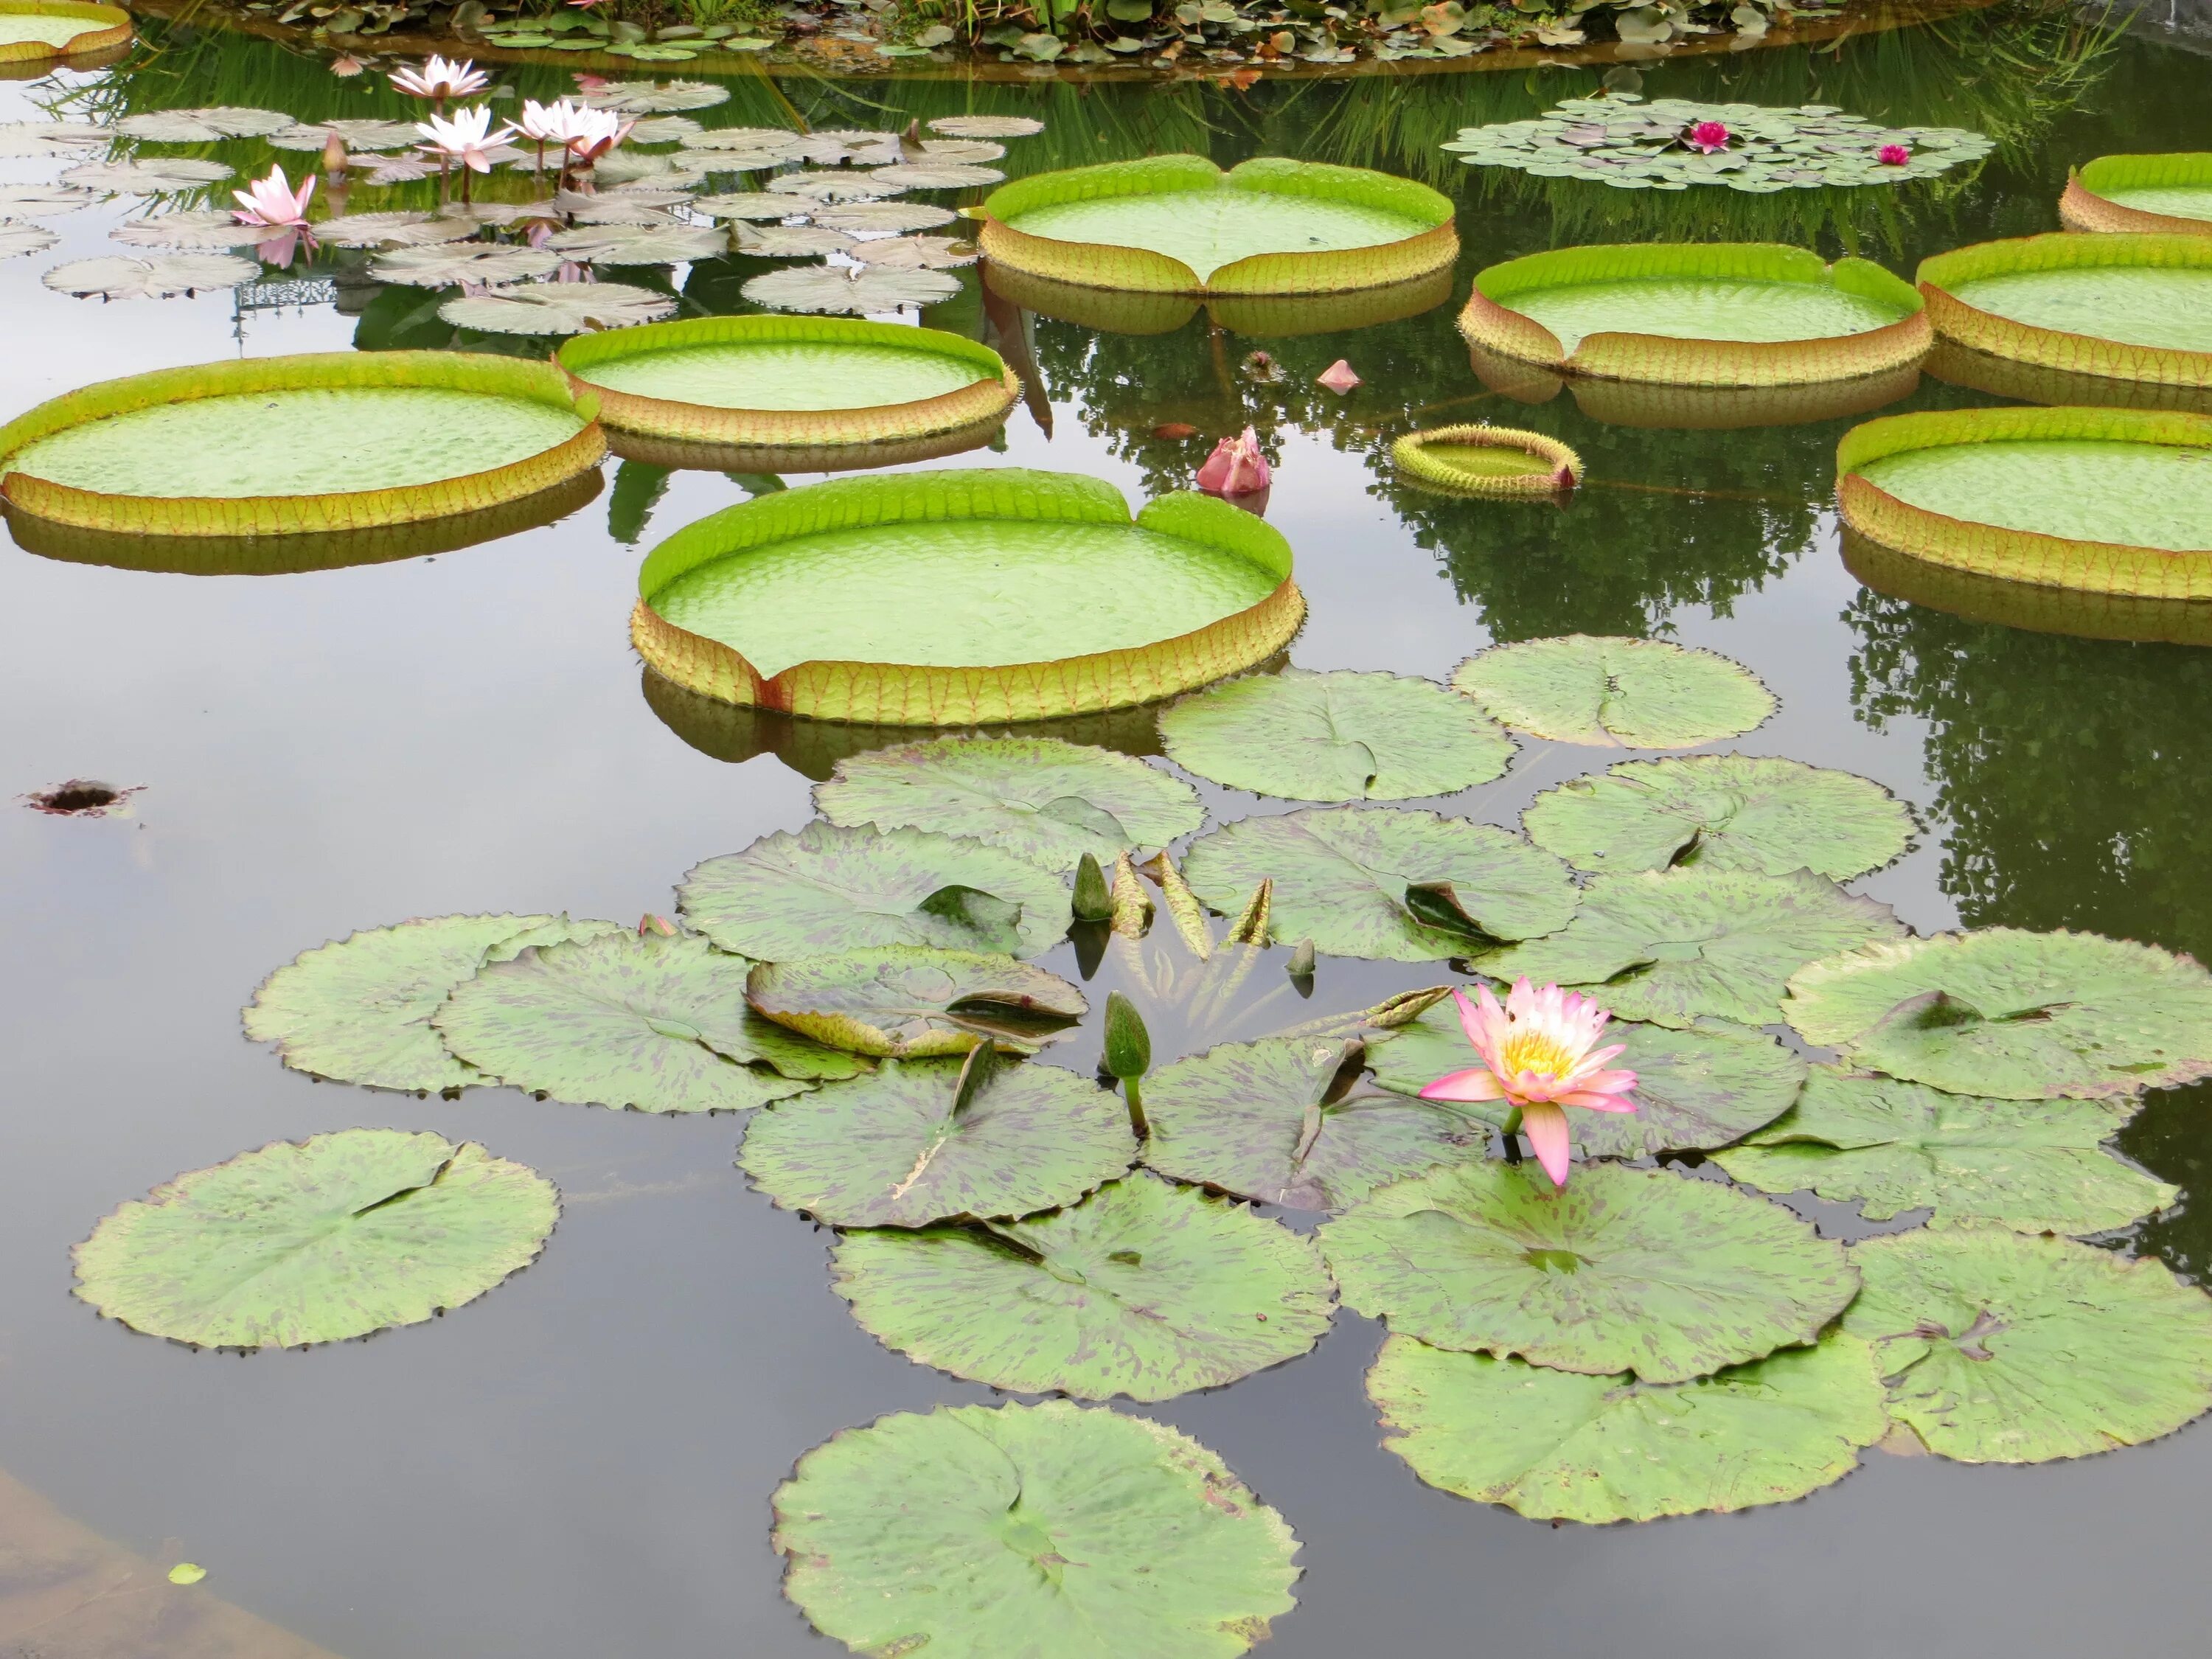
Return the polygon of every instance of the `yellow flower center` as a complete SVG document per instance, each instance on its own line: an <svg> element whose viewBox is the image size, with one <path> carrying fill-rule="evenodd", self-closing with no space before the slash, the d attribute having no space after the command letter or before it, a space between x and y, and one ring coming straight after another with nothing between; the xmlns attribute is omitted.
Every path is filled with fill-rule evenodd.
<svg viewBox="0 0 2212 1659"><path fill-rule="evenodd" d="M1502 1057L1508 1079L1533 1072L1557 1080L1572 1069L1576 1058L1556 1039L1546 1033L1532 1031L1508 1036L1502 1048Z"/></svg>

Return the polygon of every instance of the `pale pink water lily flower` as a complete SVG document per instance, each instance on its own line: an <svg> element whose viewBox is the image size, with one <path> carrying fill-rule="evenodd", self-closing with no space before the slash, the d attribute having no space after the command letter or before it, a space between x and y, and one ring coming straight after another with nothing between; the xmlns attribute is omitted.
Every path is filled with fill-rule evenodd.
<svg viewBox="0 0 2212 1659"><path fill-rule="evenodd" d="M1710 154L1727 149L1731 137L1729 128L1720 121L1708 120L1697 123L1688 130L1681 141L1688 147L1704 154Z"/></svg>
<svg viewBox="0 0 2212 1659"><path fill-rule="evenodd" d="M453 98L471 95L489 85L489 75L474 68L471 59L455 63L433 54L420 69L403 69L391 72L388 78L394 88L404 94L441 103Z"/></svg>
<svg viewBox="0 0 2212 1659"><path fill-rule="evenodd" d="M1272 483L1272 468L1261 450L1255 428L1248 426L1240 436L1221 440L1198 473L1196 482L1199 490L1230 497L1251 495L1267 489Z"/></svg>
<svg viewBox="0 0 2212 1659"><path fill-rule="evenodd" d="M1478 1001L1455 989L1460 1023L1483 1065L1440 1078L1419 1091L1424 1099L1476 1103L1504 1100L1514 1109L1518 1126L1509 1118L1509 1134L1518 1127L1555 1187L1565 1187L1571 1157L1566 1107L1613 1113L1633 1113L1637 1105L1628 1096L1638 1082L1634 1071L1606 1068L1626 1045L1595 1048L1611 1016L1592 1000L1551 984L1538 991L1525 976L1516 981L1503 1008L1487 987L1478 988Z"/></svg>
<svg viewBox="0 0 2212 1659"><path fill-rule="evenodd" d="M1346 394L1362 384L1362 379L1351 368L1346 360L1340 359L1317 377L1316 384L1339 394Z"/></svg>
<svg viewBox="0 0 2212 1659"><path fill-rule="evenodd" d="M1882 164L1891 166L1903 166L1908 164L1911 159L1911 154L1907 146L1900 143L1892 143L1881 147L1877 153L1877 161Z"/></svg>
<svg viewBox="0 0 2212 1659"><path fill-rule="evenodd" d="M543 144L565 145L582 130L579 124L580 118L594 112L563 97L548 105L527 100L515 125L523 135Z"/></svg>
<svg viewBox="0 0 2212 1659"><path fill-rule="evenodd" d="M296 191L293 190L281 165L276 165L266 177L252 182L248 189L232 192L238 205L232 216L237 224L264 227L276 231L295 231L307 228L307 211L317 183L311 173Z"/></svg>
<svg viewBox="0 0 2212 1659"><path fill-rule="evenodd" d="M612 112L587 107L577 110L573 131L566 147L578 167L589 167L610 150L622 143L636 124L635 119L625 119Z"/></svg>
<svg viewBox="0 0 2212 1659"><path fill-rule="evenodd" d="M424 150L478 173L489 173L492 164L491 153L516 136L514 128L503 126L495 132L490 130L492 113L488 105L457 111L450 118L434 116L416 126L425 140Z"/></svg>

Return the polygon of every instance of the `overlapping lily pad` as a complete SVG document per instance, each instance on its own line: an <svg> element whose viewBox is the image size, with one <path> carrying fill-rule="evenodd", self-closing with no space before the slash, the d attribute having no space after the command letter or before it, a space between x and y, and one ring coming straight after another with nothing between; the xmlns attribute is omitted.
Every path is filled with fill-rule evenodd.
<svg viewBox="0 0 2212 1659"><path fill-rule="evenodd" d="M201 1346L295 1347L358 1337L390 1327L422 1322L481 1296L534 1259L554 1227L560 1206L553 1185L525 1166L493 1157L480 1146L393 1129L353 1129L271 1145L173 1179L108 1215L75 1251L78 1297L135 1330Z"/></svg>
<svg viewBox="0 0 2212 1659"><path fill-rule="evenodd" d="M489 332L532 335L568 335L591 329L615 329L655 321L673 313L678 302L668 295L625 283L549 282L514 286L481 295L459 296L444 302L438 310L441 318L458 327Z"/></svg>
<svg viewBox="0 0 2212 1659"><path fill-rule="evenodd" d="M2057 1097L2117 1097L2212 1076L2212 975L2192 959L2148 945L2086 933L1993 928L1964 933L1883 941L1812 963L1791 977L1785 1015L1808 1042L1839 1049L1854 1064L1960 1094L2025 1100Z"/></svg>
<svg viewBox="0 0 2212 1659"><path fill-rule="evenodd" d="M872 314L928 305L950 297L959 290L958 280L940 271L859 268L848 269L823 265L785 268L750 279L740 289L744 297L759 304L788 311L823 313Z"/></svg>
<svg viewBox="0 0 2212 1659"><path fill-rule="evenodd" d="M267 239L270 234L266 226L240 224L233 212L189 210L160 214L125 222L110 232L111 239L127 246L196 251L216 250L249 246Z"/></svg>
<svg viewBox="0 0 2212 1659"><path fill-rule="evenodd" d="M1595 747L1688 748L1749 732L1773 714L1777 701L1747 669L1715 653L1657 641L1577 635L1493 647L1460 663L1449 683L1504 726L1542 738Z"/></svg>
<svg viewBox="0 0 2212 1659"><path fill-rule="evenodd" d="M1145 1419L1049 1401L1033 1407L960 1407L883 1417L867 1427L845 1430L799 1460L795 1476L775 1492L775 1549L788 1559L784 1590L819 1632L859 1652L884 1656L928 1649L933 1659L1005 1659L1033 1650L1062 1659L1233 1659L1267 1636L1269 1620L1291 1610L1297 1541L1279 1514L1261 1504L1212 1453L1173 1429Z"/></svg>
<svg viewBox="0 0 2212 1659"><path fill-rule="evenodd" d="M960 1377L1018 1392L1057 1391L1097 1401L1121 1395L1147 1402L1229 1382L1308 1352L1327 1329L1334 1310L1329 1277L1311 1242L1242 1206L1140 1172L1106 1186L1073 1206L1023 1220L898 1231L848 1233L833 1253L833 1288L850 1303L856 1320L890 1346Z"/></svg>
<svg viewBox="0 0 2212 1659"><path fill-rule="evenodd" d="M1388 1339L1367 1378L1367 1392L1380 1411L1386 1443L1426 1483L1477 1502L1500 1504L1533 1519L1602 1524L1700 1512L1726 1512L1801 1498L1850 1474L1862 1449L1883 1437L1888 1420L1871 1349L1861 1339L1837 1333L1810 1347L1793 1348L1681 1383L1652 1384L1626 1376L1586 1376L1530 1365L1523 1360L1435 1348L1399 1334Z"/></svg>
<svg viewBox="0 0 2212 1659"><path fill-rule="evenodd" d="M2037 1462L2090 1455L2154 1439L2182 1426L2212 1407L2212 1297L2182 1283L2155 1257L2131 1258L2063 1239L1975 1226L1942 1231L1917 1231L1866 1240L1850 1250L1865 1284L1843 1328L1872 1343L1888 1389L1888 1411L1938 1455L1969 1462Z"/></svg>
<svg viewBox="0 0 2212 1659"><path fill-rule="evenodd" d="M986 1041L1007 1052L1030 1053L1064 1035L1089 1009L1082 993L1063 979L1004 955L896 945L753 967L746 996L757 1012L820 1042L859 1054L906 1059L963 1054Z"/></svg>
<svg viewBox="0 0 2212 1659"><path fill-rule="evenodd" d="M1596 1375L1632 1370L1645 1382L1680 1382L1812 1341L1858 1291L1858 1276L1838 1246L1784 1207L1716 1182L1607 1163L1583 1166L1557 1190L1536 1165L1475 1162L1450 1164L1383 1188L1321 1229L1320 1241L1349 1307L1433 1346L1522 1357L1541 1366Z"/></svg>

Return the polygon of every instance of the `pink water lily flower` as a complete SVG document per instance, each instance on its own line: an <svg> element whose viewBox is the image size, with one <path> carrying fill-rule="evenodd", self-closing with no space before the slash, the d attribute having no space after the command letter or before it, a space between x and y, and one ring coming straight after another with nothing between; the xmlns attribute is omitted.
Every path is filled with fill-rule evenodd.
<svg viewBox="0 0 2212 1659"><path fill-rule="evenodd" d="M277 164L266 177L252 182L248 190L232 192L238 207L232 216L236 224L264 227L278 231L306 229L307 224L307 211L317 183L312 173L304 179L296 191L292 189L282 166Z"/></svg>
<svg viewBox="0 0 2212 1659"><path fill-rule="evenodd" d="M1198 489L1227 497L1253 495L1268 489L1272 482L1272 468L1261 450L1255 428L1248 426L1240 436L1221 440L1198 473L1196 480Z"/></svg>
<svg viewBox="0 0 2212 1659"><path fill-rule="evenodd" d="M1910 162L1912 156L1908 147L1900 143L1892 143L1881 147L1877 153L1877 161L1882 164L1891 166L1904 166Z"/></svg>
<svg viewBox="0 0 2212 1659"><path fill-rule="evenodd" d="M441 104L453 98L471 95L490 84L488 73L475 69L471 59L455 63L433 54L420 70L403 69L391 72L388 78L395 90Z"/></svg>
<svg viewBox="0 0 2212 1659"><path fill-rule="evenodd" d="M1722 121L1706 120L1692 125L1681 141L1688 147L1704 154L1711 154L1728 148L1731 136L1729 129Z"/></svg>
<svg viewBox="0 0 2212 1659"><path fill-rule="evenodd" d="M1361 378L1351 368L1346 360L1340 359L1317 377L1316 383L1325 388L1340 394L1346 394L1362 383Z"/></svg>
<svg viewBox="0 0 2212 1659"><path fill-rule="evenodd" d="M547 104L526 100L521 114L515 124L523 135L539 143L564 146L581 130L579 118L595 112L563 98Z"/></svg>
<svg viewBox="0 0 2212 1659"><path fill-rule="evenodd" d="M578 167L589 167L610 150L623 143L635 125L635 119L626 119L610 111L587 107L576 110L572 132L566 143L569 153Z"/></svg>
<svg viewBox="0 0 2212 1659"><path fill-rule="evenodd" d="M1628 1096L1638 1082L1634 1071L1606 1069L1606 1063L1624 1051L1626 1044L1594 1048L1611 1017L1593 1000L1552 984L1538 991L1525 976L1516 981L1503 1008L1487 987L1478 988L1479 1002L1455 989L1461 1024L1483 1065L1442 1077L1419 1091L1424 1099L1468 1102L1505 1101L1515 1111L1508 1127L1526 1135L1541 1166L1557 1188L1565 1185L1570 1168L1570 1131L1565 1107L1612 1113L1632 1113L1637 1106Z"/></svg>

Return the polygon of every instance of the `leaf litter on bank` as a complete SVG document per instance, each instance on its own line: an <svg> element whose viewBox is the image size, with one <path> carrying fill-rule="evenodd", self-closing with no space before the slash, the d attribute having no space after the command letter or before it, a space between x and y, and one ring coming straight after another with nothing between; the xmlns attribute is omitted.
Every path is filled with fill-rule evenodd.
<svg viewBox="0 0 2212 1659"><path fill-rule="evenodd" d="M986 1040L1009 1052L1030 1054L1065 1035L1089 1008L1079 988L1056 975L1000 954L893 945L754 966L748 981L746 996L756 1011L817 1041L858 1054L902 1059L963 1054Z"/></svg>
<svg viewBox="0 0 2212 1659"><path fill-rule="evenodd" d="M1777 701L1748 670L1718 653L1663 641L1579 635L1493 647L1460 663L1449 679L1454 690L1471 698L1501 725L1544 738L1589 746L1653 749L1686 748L1749 732L1773 714Z"/></svg>

